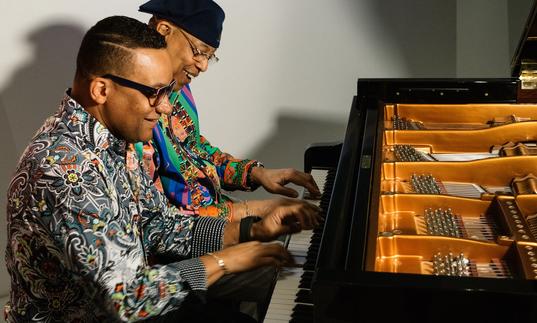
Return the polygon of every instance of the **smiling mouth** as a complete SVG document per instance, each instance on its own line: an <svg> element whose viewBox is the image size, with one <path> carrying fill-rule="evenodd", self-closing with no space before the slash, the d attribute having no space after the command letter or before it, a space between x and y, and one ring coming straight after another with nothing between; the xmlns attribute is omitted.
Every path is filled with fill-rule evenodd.
<svg viewBox="0 0 537 323"><path fill-rule="evenodd" d="M196 77L198 75L195 75L185 70L184 72L186 76L188 79L188 80L192 80L191 79Z"/></svg>
<svg viewBox="0 0 537 323"><path fill-rule="evenodd" d="M151 119L145 118L145 120L149 122L157 124L155 123L157 123L159 119L158 118L156 119Z"/></svg>

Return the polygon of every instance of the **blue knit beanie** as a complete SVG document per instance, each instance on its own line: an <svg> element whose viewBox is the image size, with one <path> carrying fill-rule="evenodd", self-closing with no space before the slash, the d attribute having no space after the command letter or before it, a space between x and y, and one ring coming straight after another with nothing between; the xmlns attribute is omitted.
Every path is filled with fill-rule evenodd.
<svg viewBox="0 0 537 323"><path fill-rule="evenodd" d="M207 44L215 48L219 47L223 23L225 16L223 9L212 0L151 0L140 6L139 11L152 14L160 18L170 21L190 34Z"/></svg>

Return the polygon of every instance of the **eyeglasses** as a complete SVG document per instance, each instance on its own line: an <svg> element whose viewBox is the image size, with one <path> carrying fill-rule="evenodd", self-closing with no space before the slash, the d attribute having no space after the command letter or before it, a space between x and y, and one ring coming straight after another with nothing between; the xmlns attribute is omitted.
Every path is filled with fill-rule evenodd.
<svg viewBox="0 0 537 323"><path fill-rule="evenodd" d="M159 88L155 88L133 81L117 76L110 74L106 74L101 77L109 79L118 84L123 86L137 90L147 97L149 103L153 108L161 104L164 98L168 99L174 88L176 83L175 78L167 85Z"/></svg>
<svg viewBox="0 0 537 323"><path fill-rule="evenodd" d="M179 30L183 35L186 39L193 53L194 58L199 58L200 56L204 57L207 61L209 65L216 63L220 60L219 59L214 53L212 54L208 54L200 50L194 45L186 34L180 29Z"/></svg>

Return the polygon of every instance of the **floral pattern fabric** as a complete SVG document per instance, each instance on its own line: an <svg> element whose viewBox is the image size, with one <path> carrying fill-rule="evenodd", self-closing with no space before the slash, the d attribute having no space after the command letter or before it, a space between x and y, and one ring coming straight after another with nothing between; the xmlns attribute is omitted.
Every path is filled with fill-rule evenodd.
<svg viewBox="0 0 537 323"><path fill-rule="evenodd" d="M83 322L136 321L178 309L188 295L202 298L206 289L205 269L197 256L220 249L225 220L195 217L179 213L175 207L169 207L163 194L158 191L143 170L136 154L126 155L127 143L113 135L74 100L66 94L57 113L48 119L32 140L21 158L8 192L8 245L6 249L6 264L11 277L11 291L8 318L8 322ZM166 265L149 265L147 258L160 255L179 260Z"/></svg>
<svg viewBox="0 0 537 323"><path fill-rule="evenodd" d="M232 220L232 202L226 195L222 193L222 189L229 190L251 190L246 184L248 169L256 164L256 160L237 159L213 146L200 133L197 109L189 86L185 85L180 91L173 93L170 99L174 108L171 116L163 116L153 131L153 141L145 145L137 144L137 152L144 160L144 168L153 178L158 188L162 190L173 204L185 211L204 216L218 217Z"/></svg>

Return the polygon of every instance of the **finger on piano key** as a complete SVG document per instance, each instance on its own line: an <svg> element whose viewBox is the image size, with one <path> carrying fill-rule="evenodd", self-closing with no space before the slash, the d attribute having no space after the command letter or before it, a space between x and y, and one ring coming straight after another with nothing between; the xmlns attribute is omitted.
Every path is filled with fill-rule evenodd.
<svg viewBox="0 0 537 323"><path fill-rule="evenodd" d="M318 186L318 187L322 188L324 185L326 181L326 177L327 171L325 170L316 169L312 169L311 174ZM302 199L312 201L317 201L321 199L321 195L313 195L307 190L303 190L303 193L301 197Z"/></svg>
<svg viewBox="0 0 537 323"><path fill-rule="evenodd" d="M303 267L309 262L307 268L294 267L296 268L285 267L281 269L267 310L264 322L284 322L303 321L308 322L313 319L313 315L312 304L297 303L297 294L300 291L306 291L299 294L308 293L311 283L313 272L311 267L315 261L318 250L318 241L322 230L320 227L314 230L302 231L287 237L286 240L288 251L295 257L295 262ZM329 195L332 189L326 187L329 174L328 170L313 169L311 173L319 187L323 188L323 196L326 189ZM320 207L325 210L327 201L315 200L308 200L308 202ZM309 193L302 190L302 199L310 197Z"/></svg>

